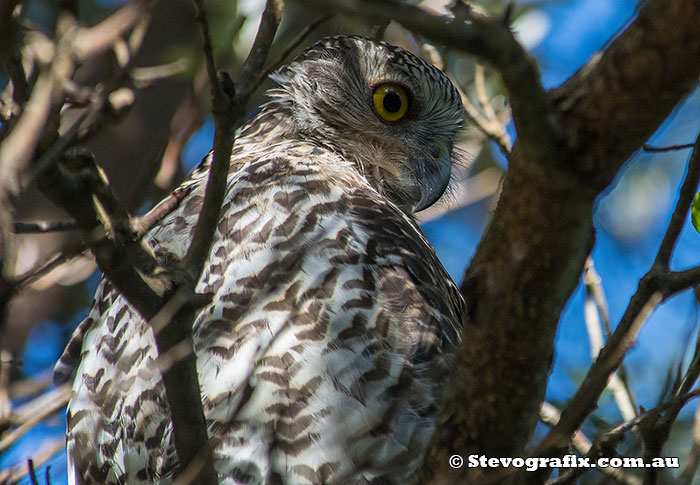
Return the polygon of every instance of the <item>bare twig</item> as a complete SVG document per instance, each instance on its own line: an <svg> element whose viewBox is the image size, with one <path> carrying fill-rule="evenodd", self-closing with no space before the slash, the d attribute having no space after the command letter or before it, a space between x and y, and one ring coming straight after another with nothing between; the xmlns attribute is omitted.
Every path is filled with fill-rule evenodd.
<svg viewBox="0 0 700 485"><path fill-rule="evenodd" d="M263 13L257 35L250 52L242 68L239 82L234 86L228 75L216 71L208 25L201 0L195 0L196 18L202 35L203 47L211 90L213 112L215 124L213 159L209 172L203 204L190 246L183 260L184 270L187 280L177 289L172 297L151 320L151 324L160 330L156 331L156 341L160 356L169 355L170 350L177 346L187 345L186 349L163 374L164 381L174 425L175 444L183 474L193 473L198 482L217 484L217 477L213 464L213 456L209 445L196 370L196 363L191 340L191 327L196 307L192 304L194 295L193 291L207 259L218 221L225 190L235 125L243 119L245 107L264 64L268 51L281 20L282 2L278 0L269 0Z"/></svg>
<svg viewBox="0 0 700 485"><path fill-rule="evenodd" d="M601 321L610 318L607 314L607 305L602 289L600 278L595 271L593 260L589 257L584 272L584 282L586 289L586 299L584 305L584 318L589 337L592 360L596 359L604 344L603 336L601 328ZM616 371L614 372L606 386L611 392L624 420L632 420L637 414L630 390L622 380ZM605 325L609 329L609 322Z"/></svg>
<svg viewBox="0 0 700 485"><path fill-rule="evenodd" d="M700 388L689 392L675 396L669 400L650 410L644 412L634 418L623 423L597 436L591 448L585 455L593 459L606 455L600 453L604 450L615 450L616 446L623 440L627 432L636 427L644 428L658 421L664 414L683 407L690 400L700 395ZM575 469L556 480L551 481L547 485L574 483L575 478L580 475L580 470ZM642 483L638 478L624 473L612 477L619 483ZM651 458L659 456L644 456L645 463L649 463ZM620 468L613 471L622 471ZM646 479L643 483L649 483Z"/></svg>
<svg viewBox="0 0 700 485"><path fill-rule="evenodd" d="M164 279L155 275L158 265L149 247L140 241L134 241L129 233L128 214L119 204L108 185L104 176L96 166L90 154L82 152L74 152L68 159L69 169L62 164L51 167L40 178L40 187L43 192L74 216L85 234L85 239L90 243L99 267L116 287L139 312L147 318L155 314L161 305L169 284ZM132 264L113 264L117 261L123 262L127 260ZM100 237L101 233L109 237Z"/></svg>
<svg viewBox="0 0 700 485"><path fill-rule="evenodd" d="M471 101L461 88L458 88L461 96L463 105L469 118L486 137L495 142L503 154L509 156L511 148L511 143L503 124L496 120L492 120L485 118Z"/></svg>
<svg viewBox="0 0 700 485"><path fill-rule="evenodd" d="M596 468L598 471L611 478L617 483L628 485L641 485L642 481L635 476L625 472L623 469L606 467L604 468ZM541 409L540 418L544 423L550 426L555 426L559 421L561 412L548 402L544 402ZM578 429L572 437L572 443L578 452L583 455L587 455L591 452L593 445L591 441ZM569 473L559 477L559 479L548 482L548 485L553 485L569 483L575 483L575 479L579 476L588 471L585 467L571 469Z"/></svg>
<svg viewBox="0 0 700 485"><path fill-rule="evenodd" d="M192 279L174 294L187 293L185 312L175 311L183 335L176 335L176 342L190 341L190 351L187 358L179 360L164 376L174 426L176 447L181 467L186 468L202 452L205 465L197 480L206 483L217 483L207 436L189 335L192 321L192 289L200 274L208 253L224 192L234 124L242 118L246 102L251 93L250 80L258 77L280 19L282 3L270 1L253 49L244 66L240 88L234 100L227 98L226 86L222 90L216 79L208 34L205 39L214 95L214 114L226 119L217 121L218 134L215 138L215 153L203 209L192 244L185 259ZM101 268L116 287L145 318L157 320L158 311L166 306L167 281L156 282L153 277L157 265L149 249L130 234L129 215L112 193L103 176L88 156L78 153L67 156L62 164L52 163L75 138L74 130L50 156L49 163L42 163L41 177L43 189L72 214L83 231L95 254ZM146 13L149 2L136 1L126 6L97 26L79 31L72 42L59 43L56 52L69 58L84 59L113 44L122 70L128 67L131 57L128 49L139 43L139 33L135 31L128 46L118 38ZM57 89L38 90L47 100L56 98L55 94L70 76L70 71L49 78ZM22 130L14 130L13 146L28 160L31 154L25 139L17 138ZM95 125L95 118L107 104L104 95L94 102L93 115L84 123L91 127ZM167 213L183 194L178 193L159 207L157 213ZM159 352L167 354L167 345L162 345L165 337L174 335L166 329L157 334ZM31 132L37 133L36 141L48 115L44 112L32 126ZM185 372L179 364L186 361ZM16 156L2 158L14 161ZM74 66L68 62L69 70Z"/></svg>
<svg viewBox="0 0 700 485"><path fill-rule="evenodd" d="M0 440L0 452L5 451L34 426L48 417L56 413L66 405L71 395L70 384L65 384L60 387L48 393L43 394L17 409L13 414L12 423L17 425L17 428L3 436Z"/></svg>
<svg viewBox="0 0 700 485"><path fill-rule="evenodd" d="M41 221L37 222L14 222L14 232L17 234L40 234L76 230L78 227L75 221Z"/></svg>
<svg viewBox="0 0 700 485"><path fill-rule="evenodd" d="M540 456L549 456L554 455L552 448L563 449L567 446L570 437L580 426L584 418L590 414L606 384L610 375L622 360L626 352L630 348L643 324L662 300L662 294L658 292L649 293L648 289L644 287L644 291L638 291L633 298L618 327L589 370L585 379L577 391L562 411L559 423L553 427L537 448L535 455Z"/></svg>
<svg viewBox="0 0 700 485"><path fill-rule="evenodd" d="M351 13L375 19L379 17L393 20L433 41L485 59L497 68L510 95L514 121L518 134L526 140L527 146L523 148L534 161L556 163L554 152L566 146L561 130L557 123L550 99L541 84L533 62L514 38L508 26L499 19L491 19L469 9L467 21L451 20L431 13L417 6L387 1L351 0L327 0L323 7L334 11Z"/></svg>
<svg viewBox="0 0 700 485"><path fill-rule="evenodd" d="M0 348L0 436L1 436L9 421L9 417L12 409L12 404L10 400L9 384L10 380L10 367L12 360L12 355L9 350Z"/></svg>
<svg viewBox="0 0 700 485"><path fill-rule="evenodd" d="M8 386L8 392L11 399L22 398L44 392L51 384L51 379L41 379L35 376L32 377L14 381Z"/></svg>
<svg viewBox="0 0 700 485"><path fill-rule="evenodd" d="M555 406L548 402L543 402L540 412L540 420L545 424L551 427L555 425L559 422L561 413ZM588 453L592 445L591 441L579 430L577 430L572 437L572 443L578 452L584 454Z"/></svg>
<svg viewBox="0 0 700 485"><path fill-rule="evenodd" d="M610 321L609 311L607 301L602 286L602 282L600 277L597 272L592 258L589 257L584 268L584 282L587 292L589 292L594 301L605 331L606 337L610 336L612 332Z"/></svg>
<svg viewBox="0 0 700 485"><path fill-rule="evenodd" d="M274 62L270 63L261 73L258 77L254 86L253 89L257 89L265 80L269 75L282 65L282 64L292 52L297 49L308 36L311 33L324 23L334 16L330 13L324 13L319 16L303 29L289 44Z"/></svg>
<svg viewBox="0 0 700 485"><path fill-rule="evenodd" d="M142 22L149 5L154 2L136 1L123 8L95 27L84 29L77 27L72 16L64 13L60 16L57 30L59 39L54 43L46 39L41 41L49 44L47 62L51 66L40 75L29 101L18 121L0 147L0 175L3 182L0 192L0 197L6 209L2 213L2 233L0 237L0 252L5 258L9 253L6 242L11 224L8 220L13 202L21 188L20 177L26 170L35 151L39 146L41 156L36 164L38 169L33 174L45 173L66 148L73 143L83 120L91 113L88 109L63 136L57 138L47 150L46 146L55 135L58 124L59 112L63 103L63 90L69 81L75 68L74 59L79 58L84 59L103 50L137 22ZM98 43L95 38L95 34L101 36ZM7 280L7 274L2 277ZM11 294L14 288L7 292Z"/></svg>
<svg viewBox="0 0 700 485"><path fill-rule="evenodd" d="M35 282L51 271L63 264L68 262L79 255L85 252L89 249L89 243L83 242L63 248L60 252L51 255L24 274L17 276L14 282L18 291ZM99 240L103 239L103 235L96 235Z"/></svg>
<svg viewBox="0 0 700 485"><path fill-rule="evenodd" d="M687 214L696 192L700 178L700 136L695 143L688 167L684 182L680 190L679 199L673 213L656 258L654 265L661 269L667 269L669 264L672 252L686 219Z"/></svg>
<svg viewBox="0 0 700 485"><path fill-rule="evenodd" d="M692 434L692 442L683 471L678 478L678 482L683 485L691 485L700 465L700 406L698 406L695 413Z"/></svg>
<svg viewBox="0 0 700 485"><path fill-rule="evenodd" d="M147 18L156 0L135 0L125 5L101 22L91 27L80 29L75 38L73 52L75 57L82 62L91 57L112 47L116 41L129 30Z"/></svg>
<svg viewBox="0 0 700 485"><path fill-rule="evenodd" d="M646 460L661 455L664 445L668 441L672 427L685 403L681 398L689 393L700 375L700 338L696 342L694 355L683 378L677 386L673 395L676 401L667 407L666 411L663 415L658 414L652 419L648 420L641 429L644 445L644 456ZM651 483L656 479L657 473L656 471L645 470L645 475ZM688 458L692 460L692 453Z"/></svg>
<svg viewBox="0 0 700 485"><path fill-rule="evenodd" d="M589 370L584 381L563 410L561 420L547 435L537 448L536 455L541 456L550 456L554 450L564 448L573 432L580 427L584 420L592 411L611 374L618 367L627 351L634 341L639 330L646 319L659 303L672 294L692 286L700 281L700 267L680 272L668 272L668 261L688 211L700 177L700 136L689 162L689 167L674 214L667 230L652 268L640 281L639 286L617 328Z"/></svg>
<svg viewBox="0 0 700 485"><path fill-rule="evenodd" d="M132 218L130 222L132 231L135 239L141 238L151 229L165 217L178 207L180 202L188 195L192 188L191 186L179 187L172 191L169 196L160 201L156 206L143 216L136 218Z"/></svg>
<svg viewBox="0 0 700 485"><path fill-rule="evenodd" d="M600 435L596 440L602 447L613 446L620 442L624 437L627 432L636 426L642 427L647 423L658 420L659 416L664 413L677 408L682 407L690 400L700 395L700 389L696 389L686 393L675 396L654 408L644 412L632 420L624 422L611 430Z"/></svg>
<svg viewBox="0 0 700 485"><path fill-rule="evenodd" d="M92 233L89 238L79 243L69 245L57 253L53 254L24 274L17 277L15 281L18 290L40 278L50 271L67 262L86 251L91 247L101 242L106 236L102 233ZM191 187L179 187L144 216L130 219L130 230L134 241L140 240L144 235L177 207L182 199L190 192Z"/></svg>
<svg viewBox="0 0 700 485"><path fill-rule="evenodd" d="M65 446L65 438L63 436L52 440L47 440L39 450L34 454L32 459L35 466L39 467L54 456L64 450ZM7 469L0 471L0 484L15 484L24 478L29 472L28 466L12 466ZM47 480L46 485L51 485Z"/></svg>
<svg viewBox="0 0 700 485"><path fill-rule="evenodd" d="M249 55L242 67L240 79L233 88L234 93L229 93L229 88L225 87L227 75L221 79L215 67L207 23L204 15L201 0L195 0L198 12L197 18L202 34L208 75L211 86L212 105L215 124L213 159L209 173L203 205L191 244L184 259L188 272L194 276L199 275L204 265L219 217L220 208L224 195L232 144L233 131L236 123L240 121L244 115L245 106L255 86L255 81L263 67L265 60L278 26L281 20L282 0L268 0L260 22L260 26Z"/></svg>
<svg viewBox="0 0 700 485"><path fill-rule="evenodd" d="M267 56L282 18L283 0L267 0L265 8L262 15L256 36L248 56L243 64L239 78L236 83L235 90L239 103L249 98L257 87L257 80L263 71ZM209 71L210 81L212 83L211 74ZM213 93L212 96L218 96Z"/></svg>
<svg viewBox="0 0 700 485"><path fill-rule="evenodd" d="M210 35L202 0L194 0L197 12L196 19L199 24L210 85L212 110L215 122L215 128L213 154L204 201L192 241L185 257L186 265L190 270L192 278L196 280L207 257L214 232L224 194L232 145L233 130L236 117L239 113L234 113L234 99L238 94L233 86L234 93L225 92L220 81L214 61ZM228 75L224 75L229 84L232 84Z"/></svg>
<svg viewBox="0 0 700 485"><path fill-rule="evenodd" d="M66 78L72 73L73 67L68 54L64 53L57 57L50 69L40 74L27 105L14 128L0 146L0 178L3 182L3 188L7 195L3 196L8 202L18 195L20 189L19 176L27 167L40 139L42 130L48 118L52 105L52 100L55 96L62 79Z"/></svg>
<svg viewBox="0 0 700 485"><path fill-rule="evenodd" d="M96 241L91 246L100 267L110 280L145 319L153 319L167 302L170 282L166 279L155 280L151 275L155 275L157 264L146 245L133 239L130 233L129 217L111 192L104 178L91 161L83 158L82 162L73 161L76 170L69 172L60 165L54 168L54 172L46 177L53 185L45 188L71 212L85 231L88 241ZM176 437L184 433L189 438L185 442L176 440L178 456L183 467L187 465L201 449L209 449L207 442L198 384L195 376L194 383L186 380L187 374L180 374L180 381L174 385L194 389L192 399L188 401L183 398L183 393L172 392L170 388L173 384L167 373L164 377L168 398L179 401L170 405ZM177 414L179 407L185 406L196 411L197 404L202 416L200 421L183 421L182 416ZM204 439L197 443L193 432L199 428L203 429ZM209 483L217 483L212 464ZM190 375L197 375L193 362ZM160 335L155 335L158 343ZM117 260L121 264L112 264ZM142 269L137 270L135 265Z"/></svg>
<svg viewBox="0 0 700 485"><path fill-rule="evenodd" d="M134 67L130 72L130 76L137 87L145 87L151 85L154 81L171 77L184 72L188 69L189 64L186 58L181 58L177 60L167 64L145 67Z"/></svg>
<svg viewBox="0 0 700 485"><path fill-rule="evenodd" d="M16 289L10 269L12 249L12 223L14 206L21 189L20 176L27 168L42 139L46 139L49 131L43 129L56 118L59 108L59 102L62 80L69 78L75 68L69 53L64 47L70 43L72 24L71 20L62 18L57 28L58 45L62 47L54 56L51 65L40 73L30 97L19 118L0 145L0 330L4 325L6 308Z"/></svg>
<svg viewBox="0 0 700 485"><path fill-rule="evenodd" d="M34 464L32 459L28 459L27 462L27 466L29 479L31 484L34 485L39 485L39 484L35 471Z"/></svg>
<svg viewBox="0 0 700 485"><path fill-rule="evenodd" d="M485 70L483 64L475 63L474 82L475 89L478 101L485 114L487 119L495 119L496 115L487 92L486 85Z"/></svg>
<svg viewBox="0 0 700 485"><path fill-rule="evenodd" d="M673 145L667 146L659 147L648 145L646 144L642 145L642 150L648 152L664 152L680 150L689 149L694 147L693 142L688 144Z"/></svg>

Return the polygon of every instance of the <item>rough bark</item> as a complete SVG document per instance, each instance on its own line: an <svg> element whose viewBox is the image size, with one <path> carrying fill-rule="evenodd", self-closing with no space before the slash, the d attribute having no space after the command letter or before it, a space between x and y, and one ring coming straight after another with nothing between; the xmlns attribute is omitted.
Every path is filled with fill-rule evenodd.
<svg viewBox="0 0 700 485"><path fill-rule="evenodd" d="M547 156L534 159L521 147L530 144L523 132L519 132L498 206L466 274L462 288L470 308L460 358L452 376L451 395L444 404L420 482L447 483L463 480L465 470L454 470L447 465L450 455L476 453L491 456L523 456L525 445L532 435L552 361L553 341L560 314L577 283L593 241L592 214L595 197L610 184L626 159L651 135L679 101L696 85L700 68L700 3L690 0L672 2L650 1L642 8L637 19L601 54L595 56L578 72L552 94L557 122L565 136L566 146L541 149Z"/></svg>

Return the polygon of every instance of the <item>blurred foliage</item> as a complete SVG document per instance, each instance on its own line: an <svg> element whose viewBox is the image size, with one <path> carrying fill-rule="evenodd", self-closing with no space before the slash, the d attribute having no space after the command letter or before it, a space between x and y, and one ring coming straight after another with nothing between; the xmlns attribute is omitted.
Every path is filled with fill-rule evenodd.
<svg viewBox="0 0 700 485"><path fill-rule="evenodd" d="M700 234L700 193L695 195L693 203L691 209L691 219L694 227Z"/></svg>

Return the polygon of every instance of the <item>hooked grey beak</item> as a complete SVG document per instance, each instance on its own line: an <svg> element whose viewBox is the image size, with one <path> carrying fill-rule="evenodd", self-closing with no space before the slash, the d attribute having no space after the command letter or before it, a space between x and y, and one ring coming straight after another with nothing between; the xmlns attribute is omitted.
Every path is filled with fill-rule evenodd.
<svg viewBox="0 0 700 485"><path fill-rule="evenodd" d="M421 197L414 210L416 212L420 211L429 207L439 200L445 191L449 183L451 174L451 161L450 154L447 153L438 160L432 163L427 163L424 161L421 165L423 173L421 178L423 179L419 185L421 193Z"/></svg>

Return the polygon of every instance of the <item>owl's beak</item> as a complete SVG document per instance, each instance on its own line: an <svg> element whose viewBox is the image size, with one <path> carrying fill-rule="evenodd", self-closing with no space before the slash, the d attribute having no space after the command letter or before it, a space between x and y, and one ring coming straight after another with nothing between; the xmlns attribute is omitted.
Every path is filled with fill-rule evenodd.
<svg viewBox="0 0 700 485"><path fill-rule="evenodd" d="M439 200L449 184L451 173L451 160L449 151L445 149L443 156L437 159L426 161L421 162L422 180L420 184L421 198L415 207L414 212L420 211L429 207Z"/></svg>

